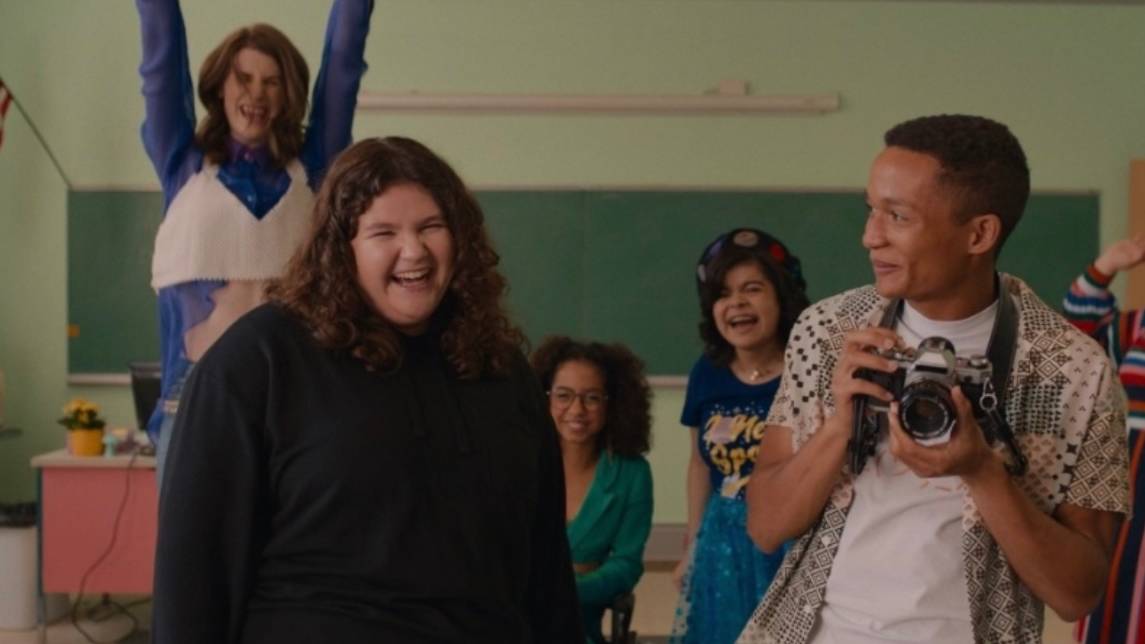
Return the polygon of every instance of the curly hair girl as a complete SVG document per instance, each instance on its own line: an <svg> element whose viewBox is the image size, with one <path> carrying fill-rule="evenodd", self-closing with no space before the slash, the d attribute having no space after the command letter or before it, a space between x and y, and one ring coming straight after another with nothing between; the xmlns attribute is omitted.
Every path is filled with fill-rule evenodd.
<svg viewBox="0 0 1145 644"><path fill-rule="evenodd" d="M309 240L292 258L285 277L268 291L268 296L302 319L323 347L348 349L372 368L390 372L398 367L403 357L399 331L372 308L359 285L351 241L357 234L359 218L383 192L399 184L413 184L424 189L440 208L453 240L454 269L446 297L434 315L434 324L441 327L440 346L458 375L468 379L505 372L513 355L523 345L523 334L509 322L501 301L507 284L497 269L499 259L484 228L484 216L476 200L452 168L424 145L406 137L369 138L350 147L336 159L317 197Z"/></svg>
<svg viewBox="0 0 1145 644"><path fill-rule="evenodd" d="M634 457L646 453L650 448L651 417L650 412L651 391L643 373L644 363L624 345L593 342L580 342L564 336L553 336L545 339L534 352L531 359L534 370L546 391L550 390L557 369L569 361L584 361L593 365L602 373L605 386L606 414L604 426L598 438L597 447L623 456Z"/></svg>

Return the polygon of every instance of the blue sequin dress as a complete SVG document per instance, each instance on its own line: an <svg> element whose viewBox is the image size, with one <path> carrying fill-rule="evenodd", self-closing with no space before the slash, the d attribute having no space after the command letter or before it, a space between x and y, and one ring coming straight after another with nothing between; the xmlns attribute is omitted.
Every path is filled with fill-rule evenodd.
<svg viewBox="0 0 1145 644"><path fill-rule="evenodd" d="M684 644L723 644L735 641L769 586L783 559L784 551L769 555L756 548L747 533L744 491L755 462L765 420L779 385L779 378L757 385L748 385L738 380L728 368L716 366L702 356L691 370L681 422L686 426L699 428L698 450L709 469L712 493L706 505L699 530L688 554L690 564L685 575L670 642Z"/></svg>

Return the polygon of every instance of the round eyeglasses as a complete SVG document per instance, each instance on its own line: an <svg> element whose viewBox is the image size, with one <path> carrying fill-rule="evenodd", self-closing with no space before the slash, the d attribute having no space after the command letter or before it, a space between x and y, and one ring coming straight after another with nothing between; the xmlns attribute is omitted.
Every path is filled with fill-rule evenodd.
<svg viewBox="0 0 1145 644"><path fill-rule="evenodd" d="M582 405L586 410L593 411L601 408L608 397L603 392L595 391L588 391L580 393L568 388L559 387L547 392L554 407L562 410L571 406L575 400L580 399Z"/></svg>

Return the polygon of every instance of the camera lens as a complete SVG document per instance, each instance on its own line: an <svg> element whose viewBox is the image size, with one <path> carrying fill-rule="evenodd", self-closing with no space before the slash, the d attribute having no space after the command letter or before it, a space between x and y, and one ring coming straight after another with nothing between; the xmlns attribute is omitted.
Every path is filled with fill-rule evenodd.
<svg viewBox="0 0 1145 644"><path fill-rule="evenodd" d="M943 436L953 428L955 412L948 388L944 384L931 380L924 380L908 386L903 393L900 405L900 419L904 428L917 441L931 440Z"/></svg>

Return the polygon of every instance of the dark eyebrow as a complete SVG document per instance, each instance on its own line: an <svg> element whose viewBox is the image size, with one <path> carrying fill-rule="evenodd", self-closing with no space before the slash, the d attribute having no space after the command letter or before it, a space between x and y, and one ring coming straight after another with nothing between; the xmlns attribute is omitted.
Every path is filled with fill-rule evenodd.
<svg viewBox="0 0 1145 644"><path fill-rule="evenodd" d="M399 227L393 223L382 221L373 221L360 226L360 229L372 230L383 229L393 229ZM431 223L440 222L447 225L444 215L440 213L435 213L426 216L417 221L414 225L418 227Z"/></svg>
<svg viewBox="0 0 1145 644"><path fill-rule="evenodd" d="M393 225L387 222L367 222L364 226L360 226L360 229L367 230L388 229L392 229Z"/></svg>
<svg viewBox="0 0 1145 644"><path fill-rule="evenodd" d="M590 393L598 393L602 394L606 393L606 389L602 388L591 387L580 391L579 393L589 394ZM566 385L553 385L551 389L554 390L559 390L568 391L573 393L577 393L579 391Z"/></svg>
<svg viewBox="0 0 1145 644"><path fill-rule="evenodd" d="M909 208L913 208L912 203L891 197L884 200L886 204L892 206L900 206ZM871 199L868 193L864 193L865 201L869 207L871 204Z"/></svg>

